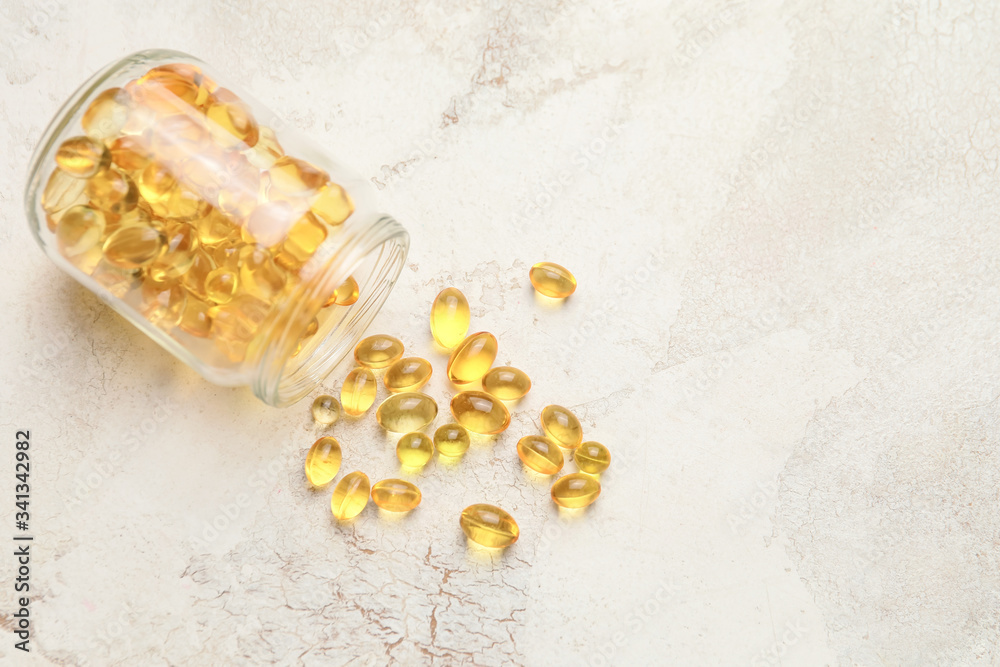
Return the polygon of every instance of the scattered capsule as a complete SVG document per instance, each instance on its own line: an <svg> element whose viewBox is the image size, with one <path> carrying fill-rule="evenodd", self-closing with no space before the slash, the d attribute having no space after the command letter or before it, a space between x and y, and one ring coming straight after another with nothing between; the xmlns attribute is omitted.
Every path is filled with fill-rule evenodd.
<svg viewBox="0 0 1000 667"><path fill-rule="evenodd" d="M399 439L396 449L397 457L403 466L416 468L423 467L431 459L434 449L433 442L426 434L418 431L406 434Z"/></svg>
<svg viewBox="0 0 1000 667"><path fill-rule="evenodd" d="M237 292L238 284L238 274L227 267L222 266L215 269L206 276L205 283L205 292L208 298L215 303L220 305L228 303L234 296Z"/></svg>
<svg viewBox="0 0 1000 667"><path fill-rule="evenodd" d="M478 332L467 337L453 350L449 358L446 372L450 381L459 385L468 384L481 379L491 367L497 355L497 339L491 334L487 332Z"/></svg>
<svg viewBox="0 0 1000 667"><path fill-rule="evenodd" d="M106 169L89 179L87 183L86 192L92 205L114 214L120 215L129 212L137 206L139 199L139 193L137 187L130 177L116 169Z"/></svg>
<svg viewBox="0 0 1000 667"><path fill-rule="evenodd" d="M359 285L353 276L349 276L344 282L336 288L324 305L325 308L333 305L342 306L347 306L355 304L359 297Z"/></svg>
<svg viewBox="0 0 1000 667"><path fill-rule="evenodd" d="M421 393L409 392L390 395L377 409L376 418L381 427L388 431L400 433L405 433L419 430L431 422L436 417L438 410L436 402L430 397Z"/></svg>
<svg viewBox="0 0 1000 667"><path fill-rule="evenodd" d="M427 383L432 374L432 365L426 360L419 357L406 357L395 362L386 370L383 380L385 387L390 393L411 392L417 391Z"/></svg>
<svg viewBox="0 0 1000 667"><path fill-rule="evenodd" d="M311 206L310 211L323 222L332 227L342 224L353 212L354 206L350 197L342 187L333 183L327 183L319 191Z"/></svg>
<svg viewBox="0 0 1000 667"><path fill-rule="evenodd" d="M461 291L453 287L448 287L438 293L432 304L430 318L430 326L433 337L437 343L446 349L452 349L466 337L470 323L470 309L468 301Z"/></svg>
<svg viewBox="0 0 1000 667"><path fill-rule="evenodd" d="M62 143L57 150L55 158L57 164L62 170L71 175L80 178L88 178L107 168L111 161L111 156L106 146L85 136L70 137Z"/></svg>
<svg viewBox="0 0 1000 667"><path fill-rule="evenodd" d="M594 475L602 473L609 467L611 458L608 449L601 443L594 441L583 442L574 452L573 455L578 468L581 472Z"/></svg>
<svg viewBox="0 0 1000 667"><path fill-rule="evenodd" d="M334 396L326 395L321 395L314 400L311 406L311 413L313 418L316 423L326 426L332 425L338 421L340 414L340 404Z"/></svg>
<svg viewBox="0 0 1000 667"><path fill-rule="evenodd" d="M529 272L529 279L537 292L547 297L559 299L568 297L575 291L577 284L576 279L570 271L558 264L547 262L541 262L532 266Z"/></svg>
<svg viewBox="0 0 1000 667"><path fill-rule="evenodd" d="M552 475L557 473L563 468L564 458L558 446L547 438L534 435L530 435L521 438L517 444L517 455L526 466L543 475Z"/></svg>
<svg viewBox="0 0 1000 667"><path fill-rule="evenodd" d="M513 517L503 509L489 504L474 504L464 509L461 513L459 523L465 535L472 541L482 546L490 548L503 548L511 545L516 542L519 536L519 528Z"/></svg>
<svg viewBox="0 0 1000 667"><path fill-rule="evenodd" d="M556 405L548 405L541 411L541 426L546 436L560 446L569 449L573 449L579 446L582 441L582 426L574 414L566 408Z"/></svg>
<svg viewBox="0 0 1000 667"><path fill-rule="evenodd" d="M162 232L155 227L145 224L135 224L120 228L108 237L104 242L103 249L105 260L114 266L126 269L132 269L141 267L150 263L158 257L164 248L166 240Z"/></svg>
<svg viewBox="0 0 1000 667"><path fill-rule="evenodd" d="M355 471L344 476L336 486L333 492L331 500L331 511L335 518L342 521L353 519L364 509L368 502L371 488L369 479L365 473L359 471Z"/></svg>
<svg viewBox="0 0 1000 667"><path fill-rule="evenodd" d="M421 503L421 493L415 485L404 480L396 479L386 479L378 482L371 487L371 497L374 503L381 509L393 512L406 512L415 508Z"/></svg>
<svg viewBox="0 0 1000 667"><path fill-rule="evenodd" d="M462 455L470 448L470 436L468 430L460 424L456 423L449 423L441 426L435 431L434 438L434 446L441 455L449 457L457 457Z"/></svg>
<svg viewBox="0 0 1000 667"><path fill-rule="evenodd" d="M321 486L325 485L334 479L341 466L342 456L341 446L334 437L320 437L311 447L307 454L305 462L305 473L308 480L313 486Z"/></svg>
<svg viewBox="0 0 1000 667"><path fill-rule="evenodd" d="M482 378L482 386L485 391L496 397L506 401L518 400L527 394L531 387L530 378L522 371L516 368L508 366L491 368Z"/></svg>
<svg viewBox="0 0 1000 667"><path fill-rule="evenodd" d="M87 136L96 141L104 141L118 135L124 127L129 116L129 103L128 94L120 88L108 88L95 97L82 116L81 123Z"/></svg>
<svg viewBox="0 0 1000 667"><path fill-rule="evenodd" d="M375 369L385 368L402 358L404 350L403 343L395 337L383 334L378 334L361 339L355 348L354 355L356 360L360 365Z"/></svg>
<svg viewBox="0 0 1000 667"><path fill-rule="evenodd" d="M596 501L601 491L601 484L593 477L583 473L571 473L560 478L553 485L551 489L551 496L554 502L561 507L573 509L586 507Z"/></svg>
<svg viewBox="0 0 1000 667"><path fill-rule="evenodd" d="M375 401L377 390L376 379L373 372L369 368L360 367L352 370L345 379L341 391L341 400L344 410L348 415L355 416L360 415L367 411Z"/></svg>
<svg viewBox="0 0 1000 667"><path fill-rule="evenodd" d="M472 432L489 435L499 433L507 428L510 422L510 415L505 405L498 399L484 392L478 391L466 391L456 394L451 400L450 409L457 422Z"/></svg>
<svg viewBox="0 0 1000 667"><path fill-rule="evenodd" d="M62 215L56 230L56 237L61 253L67 257L75 257L81 255L97 245L103 236L105 228L105 216L99 211L87 206L79 205L70 208Z"/></svg>

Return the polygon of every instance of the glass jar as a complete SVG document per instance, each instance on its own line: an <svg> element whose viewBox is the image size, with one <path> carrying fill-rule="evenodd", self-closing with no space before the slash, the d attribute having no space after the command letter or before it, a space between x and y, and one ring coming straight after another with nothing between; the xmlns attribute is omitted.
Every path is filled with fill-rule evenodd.
<svg viewBox="0 0 1000 667"><path fill-rule="evenodd" d="M249 385L263 402L280 407L304 397L350 351L379 310L400 273L408 248L408 234L392 217L380 212L369 184L302 137L256 100L226 83L198 58L172 51L153 50L136 53L104 68L73 94L47 128L33 158L25 196L27 216L37 241L55 263L210 382L227 386Z"/></svg>

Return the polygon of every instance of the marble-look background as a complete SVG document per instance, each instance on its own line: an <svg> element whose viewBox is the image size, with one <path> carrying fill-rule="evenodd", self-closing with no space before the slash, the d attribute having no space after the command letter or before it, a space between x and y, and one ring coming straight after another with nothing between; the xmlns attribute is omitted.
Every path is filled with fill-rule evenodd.
<svg viewBox="0 0 1000 667"><path fill-rule="evenodd" d="M998 443L1000 256L998 111L1000 104L1000 32L997 3L912 0L826 2L343 0L117 2L26 0L0 6L0 261L3 265L1 534L12 533L13 431L30 427L33 441L33 664L468 664L985 665L1000 663L1000 453ZM389 521L370 509L353 525L337 526L329 517L329 493L306 489L301 456L317 434L304 403L282 411L265 407L246 391L215 388L174 360L53 267L30 238L20 201L28 158L46 122L77 85L106 62L154 45L200 55L372 180L386 207L412 232L412 249L401 279L371 330L397 334L438 371L428 390L443 406L450 395L426 325L428 302L443 285L457 285L471 298L475 327L500 337L499 361L524 368L536 382L501 438L477 443L457 468L434 463L419 477L425 503L409 516ZM556 513L545 483L526 478L513 450L517 437L536 431L538 409L551 401L572 406L615 457L599 502L578 518ZM478 501L498 502L520 520L522 539L493 557L468 549L456 521L461 507ZM374 478L396 475L392 446L369 418L333 428L345 449L344 471L363 469ZM526 269L543 258L575 270L581 288L562 308L546 308L532 297ZM0 663L29 662L12 649L12 585L0 588ZM10 583L14 559L0 556L0 575ZM337 392L346 364L324 386Z"/></svg>

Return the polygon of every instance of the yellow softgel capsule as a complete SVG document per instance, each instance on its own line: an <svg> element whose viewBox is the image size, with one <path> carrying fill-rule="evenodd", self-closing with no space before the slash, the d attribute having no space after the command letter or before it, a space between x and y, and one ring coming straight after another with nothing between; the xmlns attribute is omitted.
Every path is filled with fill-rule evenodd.
<svg viewBox="0 0 1000 667"><path fill-rule="evenodd" d="M564 466L564 458L558 446L547 438L534 435L530 435L521 438L517 444L517 455L526 466L543 475L550 475L558 473Z"/></svg>
<svg viewBox="0 0 1000 667"><path fill-rule="evenodd" d="M341 407L337 399L329 395L321 395L314 400L311 406L311 413L313 418L316 423L326 426L332 425L338 421Z"/></svg>
<svg viewBox="0 0 1000 667"><path fill-rule="evenodd" d="M238 274L227 267L218 267L212 271L206 276L205 283L205 292L208 298L215 303L221 305L228 303L238 291Z"/></svg>
<svg viewBox="0 0 1000 667"><path fill-rule="evenodd" d="M243 144L243 148L253 147L258 141L259 132L258 125L248 105L239 97L227 89L219 88L212 97L206 111L206 116L209 122L208 126L213 139L222 146L230 148Z"/></svg>
<svg viewBox="0 0 1000 667"><path fill-rule="evenodd" d="M100 211L87 206L79 205L70 208L62 215L56 229L56 237L59 248L63 255L70 258L81 255L97 245L103 236L105 228L105 216Z"/></svg>
<svg viewBox="0 0 1000 667"><path fill-rule="evenodd" d="M151 225L139 223L119 228L104 241L103 250L106 261L118 268L131 269L140 268L154 261L160 254L165 246L166 240L162 232L157 228Z"/></svg>
<svg viewBox="0 0 1000 667"><path fill-rule="evenodd" d="M55 224L58 220L59 214L73 206L87 203L87 197L85 193L87 183L85 179L77 178L60 169L55 169L50 176L42 192L41 201L42 208L48 214L50 231L55 231Z"/></svg>
<svg viewBox="0 0 1000 667"><path fill-rule="evenodd" d="M347 306L355 304L359 297L359 285L353 276L349 276L344 282L336 288L324 305L325 308L333 305L342 306Z"/></svg>
<svg viewBox="0 0 1000 667"><path fill-rule="evenodd" d="M311 447L307 454L305 462L305 473L308 480L313 486L323 486L334 479L341 465L342 457L341 445L334 437L320 437Z"/></svg>
<svg viewBox="0 0 1000 667"><path fill-rule="evenodd" d="M601 491L601 484L593 477L583 473L571 473L557 480L551 488L551 496L554 502L561 507L573 509L586 507L596 501Z"/></svg>
<svg viewBox="0 0 1000 667"><path fill-rule="evenodd" d="M522 371L516 368L508 366L491 368L482 378L482 386L485 391L496 397L506 401L518 400L527 394L531 387L530 378Z"/></svg>
<svg viewBox="0 0 1000 667"><path fill-rule="evenodd" d="M161 328L168 329L178 325L186 309L187 297L187 291L179 285L166 286L152 281L143 281L141 293L143 300L140 309L144 317L151 323Z"/></svg>
<svg viewBox="0 0 1000 667"><path fill-rule="evenodd" d="M602 473L609 467L611 459L610 453L604 445L595 441L589 441L581 444L573 453L574 459L578 468L581 472L594 475Z"/></svg>
<svg viewBox="0 0 1000 667"><path fill-rule="evenodd" d="M287 235L281 244L280 251L276 257L277 264L290 271L297 271L312 257L327 238L327 227L314 216L308 213L297 220L288 231Z"/></svg>
<svg viewBox="0 0 1000 667"><path fill-rule="evenodd" d="M332 227L342 224L353 212L354 206L350 197L342 187L333 183L328 183L320 189L311 205L310 211L323 222Z"/></svg>
<svg viewBox="0 0 1000 667"><path fill-rule="evenodd" d="M519 536L519 526L511 515L504 510L496 506L488 504L474 504L464 509L460 516L459 523L464 534L472 541L482 546L490 548L505 548L515 543Z"/></svg>
<svg viewBox="0 0 1000 667"><path fill-rule="evenodd" d="M182 315L179 320L178 325L181 330L193 336L204 338L208 337L211 332L212 323L212 319L209 313L210 305L192 296L187 299Z"/></svg>
<svg viewBox="0 0 1000 667"><path fill-rule="evenodd" d="M335 518L342 521L353 519L365 508L368 502L371 488L369 479L365 473L356 470L344 476L336 486L333 492L331 500L331 511Z"/></svg>
<svg viewBox="0 0 1000 667"><path fill-rule="evenodd" d="M258 126L258 140L254 146L243 152L249 162L259 169L267 169L271 167L275 161L284 155L284 151L274 132L271 128L264 126Z"/></svg>
<svg viewBox="0 0 1000 667"><path fill-rule="evenodd" d="M446 349L452 349L466 337L470 323L470 309L468 301L461 291L453 287L449 287L439 292L432 303L430 318L430 326L433 337L437 343Z"/></svg>
<svg viewBox="0 0 1000 667"><path fill-rule="evenodd" d="M411 432L401 437L397 444L396 451L397 457L402 465L409 467L418 468L424 466L431 459L434 449L433 442L426 434L419 432Z"/></svg>
<svg viewBox="0 0 1000 667"><path fill-rule="evenodd" d="M149 204L165 201L178 186L177 179L169 168L158 162L150 162L140 174L136 183L139 194Z"/></svg>
<svg viewBox="0 0 1000 667"><path fill-rule="evenodd" d="M435 431L434 438L434 446L441 455L449 457L457 457L462 455L469 449L471 440L468 430L460 424L456 423L449 423L441 426Z"/></svg>
<svg viewBox="0 0 1000 667"><path fill-rule="evenodd" d="M88 178L107 168L111 161L111 154L105 145L97 142L85 136L67 138L58 148L55 157L56 162L61 169L70 175L80 178Z"/></svg>
<svg viewBox="0 0 1000 667"><path fill-rule="evenodd" d="M341 402L346 413L352 416L360 415L367 411L375 401L377 390L376 379L373 372L369 368L360 367L352 370L345 379L341 391Z"/></svg>
<svg viewBox="0 0 1000 667"><path fill-rule="evenodd" d="M328 181L328 175L321 169L304 160L288 156L284 156L275 161L268 171L271 185L279 191L286 194L303 195L321 188Z"/></svg>
<svg viewBox="0 0 1000 667"><path fill-rule="evenodd" d="M411 392L417 391L428 382L432 374L432 365L426 360L419 357L406 357L395 362L386 370L383 380L385 387L390 393Z"/></svg>
<svg viewBox="0 0 1000 667"><path fill-rule="evenodd" d="M247 242L253 242L266 247L272 248L282 243L291 228L297 220L296 214L293 208L285 202L267 202L255 208L249 216L243 232L249 237Z"/></svg>
<svg viewBox="0 0 1000 667"><path fill-rule="evenodd" d="M392 395L383 402L376 411L376 418L379 424L387 431L402 433L417 431L433 421L439 411L436 402L430 397L424 394L415 392L406 392Z"/></svg>
<svg viewBox="0 0 1000 667"><path fill-rule="evenodd" d="M148 276L153 280L158 282L177 279L189 270L194 262L199 243L195 230L189 225L181 223L176 223L166 227L165 232L166 244L163 252L147 269Z"/></svg>
<svg viewBox="0 0 1000 667"><path fill-rule="evenodd" d="M114 214L119 215L129 212L137 206L139 199L139 193L137 187L130 177L116 169L106 169L88 180L86 191L92 205Z"/></svg>
<svg viewBox="0 0 1000 667"><path fill-rule="evenodd" d="M575 291L577 284L576 279L570 271L561 265L549 262L541 262L532 266L529 272L529 279L537 292L547 297L559 299L568 297Z"/></svg>
<svg viewBox="0 0 1000 667"><path fill-rule="evenodd" d="M468 384L480 380L492 366L497 354L497 339L491 334L487 332L478 332L469 336L457 345L449 357L446 372L450 381L458 385Z"/></svg>
<svg viewBox="0 0 1000 667"><path fill-rule="evenodd" d="M94 140L102 142L118 135L124 127L129 116L130 106L128 94L120 88L108 88L100 93L90 104L82 116L81 123L87 136Z"/></svg>
<svg viewBox="0 0 1000 667"><path fill-rule="evenodd" d="M205 284L207 277L216 267L216 263L210 254L202 247L194 251L191 265L181 278L183 285L194 295L200 299L204 300L209 299L205 289Z"/></svg>
<svg viewBox="0 0 1000 667"><path fill-rule="evenodd" d="M415 485L407 481L398 479L387 479L377 482L371 489L371 499L381 509L393 512L406 512L415 508L421 503L421 493Z"/></svg>
<svg viewBox="0 0 1000 667"><path fill-rule="evenodd" d="M482 391L466 391L456 394L451 400L450 409L457 422L472 432L489 435L499 433L506 429L510 422L510 413L500 400Z"/></svg>
<svg viewBox="0 0 1000 667"><path fill-rule="evenodd" d="M548 405L541 411L541 426L546 436L560 446L569 449L573 449L579 446L582 441L583 430L579 421L571 411L564 407L557 405Z"/></svg>
<svg viewBox="0 0 1000 667"><path fill-rule="evenodd" d="M212 207L202 216L191 223L194 227L202 244L209 245L215 245L234 236L238 228L234 225L232 220L222 213L218 208Z"/></svg>
<svg viewBox="0 0 1000 667"><path fill-rule="evenodd" d="M141 172L148 165L151 158L145 144L133 137L127 136L121 136L114 140L110 146L111 159L114 165L123 170L136 173Z"/></svg>
<svg viewBox="0 0 1000 667"><path fill-rule="evenodd" d="M404 348L403 343L397 338L384 334L377 334L362 339L355 348L354 355L358 364L369 368L378 369L387 367L403 357Z"/></svg>
<svg viewBox="0 0 1000 667"><path fill-rule="evenodd" d="M266 249L253 245L245 245L240 249L238 262L241 288L247 292L263 299L270 299L281 292L287 281L287 275L283 269L276 264L272 255Z"/></svg>

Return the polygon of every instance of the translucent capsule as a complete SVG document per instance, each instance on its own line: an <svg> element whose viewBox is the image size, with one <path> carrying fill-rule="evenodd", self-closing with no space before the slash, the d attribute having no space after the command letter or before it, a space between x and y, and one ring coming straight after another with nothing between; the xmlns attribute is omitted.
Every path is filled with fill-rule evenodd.
<svg viewBox="0 0 1000 667"><path fill-rule="evenodd" d="M340 404L334 396L326 395L319 395L313 402L311 406L311 413L313 418L316 423L326 426L332 425L338 421L340 414Z"/></svg>
<svg viewBox="0 0 1000 667"><path fill-rule="evenodd" d="M238 261L241 287L244 291L264 299L269 300L279 293L286 286L287 275L283 269L276 264L272 256L267 250L255 245L246 245L241 248Z"/></svg>
<svg viewBox="0 0 1000 667"><path fill-rule="evenodd" d="M541 411L541 426L546 436L560 446L569 449L573 449L579 446L582 441L582 426L573 413L566 408L556 405L548 405Z"/></svg>
<svg viewBox="0 0 1000 667"><path fill-rule="evenodd" d="M157 158L171 165L178 166L187 158L192 155L197 155L207 150L209 146L209 134L203 118L182 114L178 114L163 118L154 125L149 134L150 148Z"/></svg>
<svg viewBox="0 0 1000 667"><path fill-rule="evenodd" d="M116 169L107 169L97 174L88 180L86 191L92 205L100 208L105 211L120 215L134 209L138 203L139 197L138 189L130 177Z"/></svg>
<svg viewBox="0 0 1000 667"><path fill-rule="evenodd" d="M248 105L239 97L227 89L219 88L214 94L206 112L206 116L209 121L209 129L214 140L221 145L230 148L242 144L246 147L252 147L258 142L258 125Z"/></svg>
<svg viewBox="0 0 1000 667"><path fill-rule="evenodd" d="M369 479L365 473L356 470L344 476L336 486L333 492L331 500L331 511L335 518L342 521L353 519L364 509L368 502L371 488Z"/></svg>
<svg viewBox="0 0 1000 667"><path fill-rule="evenodd" d="M281 244L280 251L275 258L278 264L290 271L296 271L313 256L327 237L327 227L312 215L307 213L294 223L288 231L286 237Z"/></svg>
<svg viewBox="0 0 1000 667"><path fill-rule="evenodd" d="M413 392L406 392L392 395L383 402L376 411L376 418L379 424L387 431L402 433L417 431L433 421L439 411L436 402L425 394Z"/></svg>
<svg viewBox="0 0 1000 667"><path fill-rule="evenodd" d="M561 507L573 509L585 507L596 501L601 491L601 485L594 477L581 473L571 473L560 478L553 485L551 489L551 496L554 502Z"/></svg>
<svg viewBox="0 0 1000 667"><path fill-rule="evenodd" d="M529 272L529 279L537 292L547 297L559 299L568 297L575 291L577 284L576 279L570 271L560 265L548 262L541 262L532 266Z"/></svg>
<svg viewBox="0 0 1000 667"><path fill-rule="evenodd" d="M415 508L421 503L421 493L415 485L404 480L396 479L387 479L377 482L371 489L371 499L381 509L393 512L406 512Z"/></svg>
<svg viewBox="0 0 1000 667"><path fill-rule="evenodd" d="M244 232L249 235L248 242L253 242L265 247L275 247L282 243L291 228L297 220L297 216L293 208L286 202L266 202L253 210L248 219Z"/></svg>
<svg viewBox="0 0 1000 667"><path fill-rule="evenodd" d="M151 281L143 281L141 293L143 299L140 310L145 318L154 325L165 329L169 329L177 325L181 319L185 311L187 300L187 291L179 285L167 286Z"/></svg>
<svg viewBox="0 0 1000 667"><path fill-rule="evenodd" d="M564 466L564 458L558 446L547 438L534 435L530 435L521 438L517 444L517 452L520 459L526 466L543 475L550 475L558 473Z"/></svg>
<svg viewBox="0 0 1000 667"><path fill-rule="evenodd" d="M234 296L237 292L239 280L237 273L227 267L218 267L212 271L206 276L205 283L205 292L209 300L220 305L228 303Z"/></svg>
<svg viewBox="0 0 1000 667"><path fill-rule="evenodd" d="M55 169L50 176L43 190L41 198L41 205L49 217L49 223L50 231L55 231L55 225L58 221L59 214L73 206L87 203L87 198L85 192L87 184L86 180L74 177L59 169Z"/></svg>
<svg viewBox="0 0 1000 667"><path fill-rule="evenodd" d="M218 89L218 85L203 73L198 66L188 63L170 63L152 68L140 79L141 83L156 83L166 88L194 106L203 107L210 99L210 95ZM192 100L190 90L192 85L196 90Z"/></svg>
<svg viewBox="0 0 1000 667"><path fill-rule="evenodd" d="M308 480L313 486L323 486L334 479L341 466L342 456L341 446L334 437L320 437L311 447L307 454L305 462L305 473Z"/></svg>
<svg viewBox="0 0 1000 667"><path fill-rule="evenodd" d="M452 349L464 339L468 331L470 320L470 309L468 301L461 291L453 287L448 287L441 291L435 298L432 304L430 318L430 326L432 335L437 343L446 349Z"/></svg>
<svg viewBox="0 0 1000 667"><path fill-rule="evenodd" d="M466 391L456 394L451 400L450 409L457 422L472 432L489 435L499 433L506 429L510 422L510 415L507 409L500 400L482 391Z"/></svg>
<svg viewBox="0 0 1000 667"><path fill-rule="evenodd" d="M118 135L124 127L129 116L130 111L128 94L120 88L108 88L95 97L82 116L81 122L86 135L96 141L105 141Z"/></svg>
<svg viewBox="0 0 1000 667"><path fill-rule="evenodd" d="M265 126L258 126L258 140L254 146L243 153L252 165L259 169L269 169L280 157L284 156L284 151L277 139L276 135L272 129Z"/></svg>
<svg viewBox="0 0 1000 667"><path fill-rule="evenodd" d="M134 137L122 136L114 140L110 146L110 151L112 163L119 168L125 171L139 173L148 166L151 157L144 144Z"/></svg>
<svg viewBox="0 0 1000 667"><path fill-rule="evenodd" d="M150 162L142 171L136 183L140 196L149 203L154 203L166 200L177 186L177 181L171 170L159 162Z"/></svg>
<svg viewBox="0 0 1000 667"><path fill-rule="evenodd" d="M328 183L322 187L311 205L310 211L323 222L331 226L336 226L341 224L350 216L354 209L353 203L350 197L342 187L333 183Z"/></svg>
<svg viewBox="0 0 1000 667"><path fill-rule="evenodd" d="M427 383L432 374L432 365L426 360L419 357L406 357L395 362L386 370L383 380L385 387L390 393L411 392L417 391Z"/></svg>
<svg viewBox="0 0 1000 667"><path fill-rule="evenodd" d="M211 332L212 324L212 319L209 311L210 305L193 296L186 299L184 309L178 323L179 328L190 335L202 338L208 337Z"/></svg>
<svg viewBox="0 0 1000 667"><path fill-rule="evenodd" d="M106 146L85 136L67 138L58 148L55 157L56 162L63 171L78 178L88 178L107 168L111 161L111 156Z"/></svg>
<svg viewBox="0 0 1000 667"><path fill-rule="evenodd" d="M355 416L362 414L368 410L375 401L377 390L376 379L373 372L369 368L360 367L352 370L345 379L341 391L341 400L344 410L348 415Z"/></svg>
<svg viewBox="0 0 1000 667"><path fill-rule="evenodd" d="M215 261L213 259L204 248L199 248L194 251L191 265L181 278L183 285L194 295L203 300L208 299L205 284L207 277L216 267Z"/></svg>
<svg viewBox="0 0 1000 667"><path fill-rule="evenodd" d="M385 368L403 357L404 347L401 341L395 337L384 334L378 334L361 339L355 348L354 355L356 360L360 365L375 369Z"/></svg>
<svg viewBox="0 0 1000 667"><path fill-rule="evenodd" d="M530 378L522 371L516 368L508 366L491 368L482 379L482 386L485 391L496 397L506 401L518 400L528 393L531 387Z"/></svg>
<svg viewBox="0 0 1000 667"><path fill-rule="evenodd" d="M344 282L336 288L324 305L325 308L333 305L342 306L346 306L353 305L359 299L359 285L353 276L349 276Z"/></svg>
<svg viewBox="0 0 1000 667"><path fill-rule="evenodd" d="M164 232L166 240L164 251L147 269L148 277L155 281L174 280L180 277L189 270L194 262L199 243L195 230L189 225L182 223L176 223L166 227Z"/></svg>
<svg viewBox="0 0 1000 667"><path fill-rule="evenodd" d="M415 468L423 467L431 458L434 450L433 441L425 434L419 431L406 434L399 439L396 449L397 457L402 465Z"/></svg>
<svg viewBox="0 0 1000 667"><path fill-rule="evenodd" d="M162 232L154 226L143 224L135 224L119 228L104 241L103 249L105 260L114 266L125 269L133 269L142 267L154 261L161 253L165 245L166 240Z"/></svg>
<svg viewBox="0 0 1000 667"><path fill-rule="evenodd" d="M78 205L70 208L62 215L56 230L56 236L59 248L63 255L70 258L82 255L96 246L100 241L105 231L105 216L99 211L87 206Z"/></svg>
<svg viewBox="0 0 1000 667"><path fill-rule="evenodd" d="M604 445L595 441L589 441L581 444L573 453L574 459L578 468L581 472L594 475L602 473L609 467L611 459L610 453Z"/></svg>
<svg viewBox="0 0 1000 667"><path fill-rule="evenodd" d="M282 156L268 170L271 186L283 193L288 194L303 195L321 188L329 180L326 172L304 160L288 156Z"/></svg>
<svg viewBox="0 0 1000 667"><path fill-rule="evenodd" d="M457 457L462 455L469 449L470 443L470 438L468 430L462 425L455 423L449 423L441 426L435 431L434 438L434 446L441 455L449 457Z"/></svg>
<svg viewBox="0 0 1000 667"><path fill-rule="evenodd" d="M480 380L491 367L497 355L497 339L491 334L487 332L479 332L469 336L456 346L449 358L447 366L447 375L450 381L459 385L467 384Z"/></svg>
<svg viewBox="0 0 1000 667"><path fill-rule="evenodd" d="M464 534L472 541L482 546L490 548L503 548L511 545L516 542L519 536L519 527L513 517L506 511L493 505L485 504L474 504L464 509L460 516L459 522Z"/></svg>
<svg viewBox="0 0 1000 667"><path fill-rule="evenodd" d="M238 230L231 220L217 208L211 207L206 214L198 218L191 223L195 229L200 243L212 246L233 237Z"/></svg>

